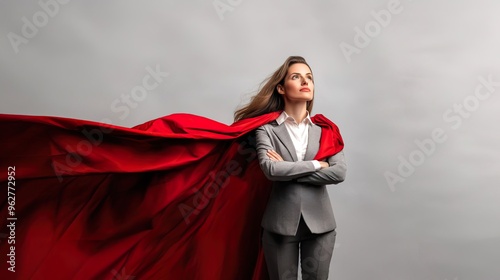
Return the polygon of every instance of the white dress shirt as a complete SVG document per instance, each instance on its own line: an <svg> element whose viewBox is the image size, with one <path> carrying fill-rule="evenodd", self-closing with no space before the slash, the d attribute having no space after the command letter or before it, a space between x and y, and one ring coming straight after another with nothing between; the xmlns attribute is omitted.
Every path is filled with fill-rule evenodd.
<svg viewBox="0 0 500 280"><path fill-rule="evenodd" d="M284 124L292 140L296 153L298 161L303 161L306 153L308 142L308 136L309 126L313 124L308 111L306 117L301 123L297 123L295 119L287 114L284 110L276 120L279 125ZM316 170L322 169L320 163L316 160L312 160L313 163Z"/></svg>

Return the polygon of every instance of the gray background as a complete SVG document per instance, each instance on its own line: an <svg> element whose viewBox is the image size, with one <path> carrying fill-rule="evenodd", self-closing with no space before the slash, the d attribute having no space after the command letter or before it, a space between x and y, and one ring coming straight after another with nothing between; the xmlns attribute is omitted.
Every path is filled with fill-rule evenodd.
<svg viewBox="0 0 500 280"><path fill-rule="evenodd" d="M500 16L500 3L496 1L417 1L401 0L398 14L392 14L390 22L371 37L369 43L347 59L338 45L344 42L354 46L355 28L365 29L374 19L373 13L387 8L389 1L279 1L219 0L232 8L219 14L211 1L73 1L63 5L45 23L41 22L36 34L15 48L7 34L22 36L23 16L33 24L36 13L43 10L37 1L2 1L0 5L0 113L64 116L131 126L168 114L182 112L198 114L230 125L234 110L256 91L261 81L270 74L290 55L302 55L309 61L315 74L316 92L314 113L321 113L338 123L346 143L345 150L349 165L348 178L343 184L329 188L339 228L336 247L331 267L331 278L346 280L374 279L379 280L467 280L499 279L500 241L500 191L499 186L500 172L499 128L500 86L494 86L490 97L479 101L466 118L454 113L455 121L445 120L442 114L473 97L480 76L500 82ZM429 138L435 128L441 128L447 136L413 173L391 189L384 175L386 171L397 175L401 157L406 159L419 148L414 141ZM148 74L145 68L157 66L169 75L127 114L112 108L113 102L129 94Z"/></svg>

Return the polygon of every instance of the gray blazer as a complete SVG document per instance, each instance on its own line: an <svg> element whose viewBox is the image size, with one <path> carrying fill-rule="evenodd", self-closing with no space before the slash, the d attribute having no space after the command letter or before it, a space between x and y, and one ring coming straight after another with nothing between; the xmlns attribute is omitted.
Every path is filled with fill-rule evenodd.
<svg viewBox="0 0 500 280"><path fill-rule="evenodd" d="M324 233L335 229L336 225L330 200L326 187L327 184L337 184L344 181L346 173L346 165L343 151L328 158L329 167L316 171L312 162L319 148L321 133L321 127L315 125L309 126L308 137L308 144L304 161L298 161L293 143L284 123L279 125L274 121L256 129L256 148L260 166L264 174L269 180L274 181L270 197L261 224L264 229L283 235L295 236L299 223L301 214L312 233ZM275 150L285 161L271 161L265 153L270 149Z"/></svg>

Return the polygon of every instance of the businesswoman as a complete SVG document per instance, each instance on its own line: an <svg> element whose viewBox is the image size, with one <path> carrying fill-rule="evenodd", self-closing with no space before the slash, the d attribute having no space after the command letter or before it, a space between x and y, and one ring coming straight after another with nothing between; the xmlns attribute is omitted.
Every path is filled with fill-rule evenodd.
<svg viewBox="0 0 500 280"><path fill-rule="evenodd" d="M272 191L261 224L263 228L262 243L270 279L297 279L300 247L300 262L303 279L327 279L336 235L336 225L326 185L340 183L345 179L346 167L343 150L322 161L313 159L319 148L321 133L321 128L313 123L310 116L314 98L314 81L311 69L303 57L291 56L275 71L251 100L249 104L235 112L235 121L276 111L283 111L277 119L256 129L256 146L260 167L267 178L273 182Z"/></svg>

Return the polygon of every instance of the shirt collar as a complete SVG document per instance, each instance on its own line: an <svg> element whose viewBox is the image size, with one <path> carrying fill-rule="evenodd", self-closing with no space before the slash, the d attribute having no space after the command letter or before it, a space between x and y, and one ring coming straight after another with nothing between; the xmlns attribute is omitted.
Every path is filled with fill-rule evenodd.
<svg viewBox="0 0 500 280"><path fill-rule="evenodd" d="M292 122L297 123L294 118L290 116L284 111L282 111L282 112L275 121L280 125L287 120L289 120ZM306 118L302 121L304 122L308 122L311 126L313 123L311 119L308 111L306 111L307 113Z"/></svg>

